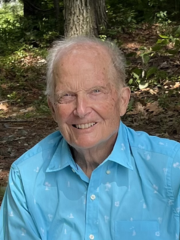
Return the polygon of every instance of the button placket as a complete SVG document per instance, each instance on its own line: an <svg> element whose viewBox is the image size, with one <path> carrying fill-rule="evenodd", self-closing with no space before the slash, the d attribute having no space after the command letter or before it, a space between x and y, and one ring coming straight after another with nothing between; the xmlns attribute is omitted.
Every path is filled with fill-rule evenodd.
<svg viewBox="0 0 180 240"><path fill-rule="evenodd" d="M95 235L96 236L98 236L99 227L97 223L98 222L99 204L99 200L98 195L99 197L99 191L97 191L100 185L100 181L103 170L102 168L97 168L92 174L90 179L88 188L87 195L86 210L87 208L86 215L86 239L96 239Z"/></svg>

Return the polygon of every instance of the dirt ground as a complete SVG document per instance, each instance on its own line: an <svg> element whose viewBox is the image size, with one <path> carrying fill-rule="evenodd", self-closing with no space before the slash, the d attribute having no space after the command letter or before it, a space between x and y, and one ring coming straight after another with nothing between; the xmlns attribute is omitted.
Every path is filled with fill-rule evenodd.
<svg viewBox="0 0 180 240"><path fill-rule="evenodd" d="M20 156L26 151L32 147L38 142L46 136L56 130L56 126L51 118L44 118L42 119L24 120L8 119L0 120L0 186L5 186L7 183L8 175L11 164Z"/></svg>
<svg viewBox="0 0 180 240"><path fill-rule="evenodd" d="M43 118L28 120L24 120L8 119L0 120L0 186L6 186L8 179L8 175L11 164L26 151L32 147L38 142L49 134L57 130L58 130L56 123L49 117L47 118ZM129 113L124 117L123 122L129 126L137 130L142 130L147 132L152 135L156 135L161 137L165 137L176 140L176 141L180 141L180 124L173 124L173 121L169 120L169 122L164 121L165 117L162 115L154 116L152 112L150 115L145 117L140 114L134 115ZM172 123L172 125L169 124Z"/></svg>
<svg viewBox="0 0 180 240"><path fill-rule="evenodd" d="M0 189L7 185L9 170L11 165L16 159L42 139L57 129L57 125L52 119L50 115L39 114L35 114L34 117L26 118L24 114L29 113L36 112L37 102L35 106L35 102L42 97L43 93L42 86L45 85L45 67L38 67L42 59L28 57L22 59L22 67L25 67L20 86L19 81L19 75L13 72L7 72L6 69L0 69L1 76L7 79L7 83L0 84L4 94L0 97ZM172 139L180 142L180 103L179 99L180 87L180 78L178 76L176 81L163 81L160 87L148 88L136 91L132 91L131 98L127 114L123 118L123 122L130 127L136 130L140 130L148 132L149 134ZM156 42L157 36L155 29L141 29L131 36L127 35L120 36L124 43L122 47L125 53L138 52L143 43L146 47L153 42ZM180 77L180 51L179 55L174 58L160 57L154 57L150 63L158 67L158 69L163 69L169 71ZM7 98L8 94L14 91L16 91L17 97L10 101ZM140 67L139 58L132 58L130 63ZM143 40L139 39L143 30ZM0 192L0 202L2 197L1 190ZM33 64L33 68L28 67ZM12 87L12 81L14 85Z"/></svg>

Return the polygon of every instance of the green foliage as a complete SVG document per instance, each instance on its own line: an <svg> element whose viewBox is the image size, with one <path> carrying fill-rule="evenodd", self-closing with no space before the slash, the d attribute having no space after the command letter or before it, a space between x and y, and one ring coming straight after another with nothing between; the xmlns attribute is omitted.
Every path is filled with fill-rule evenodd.
<svg viewBox="0 0 180 240"><path fill-rule="evenodd" d="M164 70L163 69L159 69L157 65L152 65L153 59L156 58L166 57L170 58L179 54L180 48L180 28L179 26L175 28L171 27L171 31L168 35L163 34L159 34L159 37L156 43L151 47L141 47L139 52L137 58L140 58L140 62L141 62L140 66L132 68L129 69L130 78L128 83L132 88L132 90L137 89L142 89L146 88L150 86L161 86L162 81L164 81L167 79L172 79L172 76ZM176 77L173 81L177 81Z"/></svg>
<svg viewBox="0 0 180 240"><path fill-rule="evenodd" d="M164 11L160 11L156 13L157 22L160 23L167 25L168 24L172 22L168 19L167 12L167 11L162 12Z"/></svg>
<svg viewBox="0 0 180 240"><path fill-rule="evenodd" d="M55 23L53 19L49 20L44 18L42 21L38 21L34 19L30 18L31 19L26 19L21 16L17 16L16 19L5 19L2 23L0 27L0 36L1 40L0 45L0 53L3 54L8 54L12 52L16 51L21 48L27 48L27 44L28 46L37 47L46 47L56 38L58 38L59 34L54 27Z"/></svg>
<svg viewBox="0 0 180 240"><path fill-rule="evenodd" d="M38 47L42 48L47 47L57 38L59 38L59 32L57 32L56 21L54 16L49 16L40 20L39 20L34 17L24 18L22 14L22 5L12 6L6 4L4 8L0 10L0 16L2 16L0 23L0 55L6 55L21 49L28 49L31 47ZM63 21L61 21L60 28L60 33L63 34Z"/></svg>
<svg viewBox="0 0 180 240"><path fill-rule="evenodd" d="M179 19L180 17L180 1L176 1L176 0L172 1L164 0L131 0L125 1L127 0L121 0L121 5L123 9L127 9L135 14L135 21L139 23L144 21L147 22L157 22L174 21ZM107 5L111 6L111 10L112 8L114 13L119 3L119 1L118 0L106 0ZM128 17L125 17L124 20L128 20Z"/></svg>
<svg viewBox="0 0 180 240"><path fill-rule="evenodd" d="M123 7L122 4L118 4L117 6L116 4L116 8L114 8L109 5L107 5L107 10L109 29L108 27L107 35L114 36L121 33L125 31L131 31L135 28L136 24L135 17L135 11L128 8Z"/></svg>
<svg viewBox="0 0 180 240"><path fill-rule="evenodd" d="M55 39L59 38L59 34L63 35L63 18L60 22L60 34L57 32L56 21L53 16L49 15L44 17L40 20L36 18L23 18L22 5L15 9L7 5L0 12L0 40L0 70L0 98L3 97L11 104L23 105L28 103L26 93L27 83L32 88L32 84L40 74L41 68L32 64L36 57L46 58L46 50ZM175 26L172 21L176 14L170 19L170 14L174 6L169 6L170 3L165 0L161 0L157 1L153 0L130 0L128 1L122 0L120 5L118 0L107 0L108 29L107 32L102 32L101 39L103 40L110 37L119 43L121 40L121 36L124 32L133 34L133 30L138 28L136 24L145 20L157 22L159 27L159 37L153 46L140 47L137 54L131 52L128 57L129 65L128 70L129 84L133 90L156 86L160 87L165 80L172 78L168 72L156 64L152 63L155 58L166 57L170 58L179 53L180 47L180 26ZM38 81L35 83L37 95L33 102L37 112L41 114L49 114L49 110L47 106L46 99L43 95L42 90L45 84L44 81L41 85ZM47 0L43 0L44 8L53 9L53 2ZM133 62L131 58L136 58L139 63L135 66L131 63ZM32 63L28 65L25 64L26 59L32 60ZM7 91L1 88L1 84L6 84ZM25 115L30 118L33 114L29 112ZM143 31L138 35L143 38L144 36Z"/></svg>
<svg viewBox="0 0 180 240"><path fill-rule="evenodd" d="M19 3L15 4L3 4L2 8L0 8L0 25L4 18L5 19L13 19L17 14L17 13L21 15L22 15L23 11L23 5Z"/></svg>
<svg viewBox="0 0 180 240"><path fill-rule="evenodd" d="M170 34L171 35L163 35L159 34L159 38L160 37L156 43L152 48L152 51L157 52L163 52L165 51L171 55L177 54L180 48L180 44L179 31L180 28L178 27L176 31L175 30L174 35Z"/></svg>

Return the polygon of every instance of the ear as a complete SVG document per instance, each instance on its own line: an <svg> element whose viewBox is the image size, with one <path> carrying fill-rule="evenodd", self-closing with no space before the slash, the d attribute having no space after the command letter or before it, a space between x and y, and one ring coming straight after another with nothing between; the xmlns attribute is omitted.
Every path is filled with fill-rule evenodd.
<svg viewBox="0 0 180 240"><path fill-rule="evenodd" d="M52 102L52 98L51 100L49 96L47 99L47 101L48 105L51 112L53 118L56 123L56 116L55 112L54 103Z"/></svg>
<svg viewBox="0 0 180 240"><path fill-rule="evenodd" d="M120 116L123 116L126 112L129 102L131 92L129 87L122 87L120 91Z"/></svg>

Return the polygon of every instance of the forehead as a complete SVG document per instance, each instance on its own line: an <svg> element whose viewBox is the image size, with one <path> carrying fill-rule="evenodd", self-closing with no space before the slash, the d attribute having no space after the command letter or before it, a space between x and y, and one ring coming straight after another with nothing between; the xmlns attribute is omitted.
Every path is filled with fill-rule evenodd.
<svg viewBox="0 0 180 240"><path fill-rule="evenodd" d="M114 78L112 72L112 67L111 58L107 50L101 46L90 44L80 45L74 46L67 51L62 54L56 62L55 69L54 67L55 88L59 90L67 89L77 91L81 89L89 89L95 86L105 86L110 83L111 85L115 84Z"/></svg>
<svg viewBox="0 0 180 240"><path fill-rule="evenodd" d="M60 56L57 58L54 70L57 72L62 71L68 69L68 71L70 70L77 69L80 67L85 70L85 68L87 68L91 66L98 66L98 68L102 68L110 66L111 59L109 54L107 50L103 47L96 44L80 44L71 47Z"/></svg>

